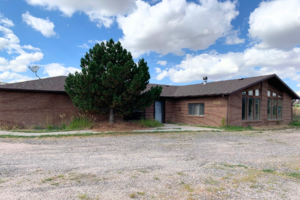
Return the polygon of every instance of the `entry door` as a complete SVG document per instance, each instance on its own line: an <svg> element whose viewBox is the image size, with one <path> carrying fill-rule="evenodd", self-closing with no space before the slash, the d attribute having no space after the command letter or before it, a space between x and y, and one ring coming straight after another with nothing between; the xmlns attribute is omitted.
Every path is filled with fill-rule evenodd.
<svg viewBox="0 0 300 200"><path fill-rule="evenodd" d="M155 101L155 119L160 122L162 122L162 102L160 101Z"/></svg>

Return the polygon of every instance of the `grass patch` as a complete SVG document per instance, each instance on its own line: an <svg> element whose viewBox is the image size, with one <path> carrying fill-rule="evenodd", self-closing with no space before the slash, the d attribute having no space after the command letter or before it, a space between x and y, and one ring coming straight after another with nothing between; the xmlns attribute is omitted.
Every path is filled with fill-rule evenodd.
<svg viewBox="0 0 300 200"><path fill-rule="evenodd" d="M193 192L194 190L195 189L191 188L189 184L185 184L184 187L188 192Z"/></svg>
<svg viewBox="0 0 300 200"><path fill-rule="evenodd" d="M154 180L161 180L157 177L154 177Z"/></svg>
<svg viewBox="0 0 300 200"><path fill-rule="evenodd" d="M264 169L261 171L268 173L274 173L276 171L272 169Z"/></svg>
<svg viewBox="0 0 300 200"><path fill-rule="evenodd" d="M228 126L230 125L222 127L225 131L245 131L254 130L249 124L247 127L237 126Z"/></svg>
<svg viewBox="0 0 300 200"><path fill-rule="evenodd" d="M156 120L152 119L143 119L138 122L138 123L143 126L148 127L159 127L164 126L163 124Z"/></svg>
<svg viewBox="0 0 300 200"><path fill-rule="evenodd" d="M138 196L134 193L132 193L128 195L130 198L136 198Z"/></svg>
<svg viewBox="0 0 300 200"><path fill-rule="evenodd" d="M209 178L205 180L206 185L207 184L214 185L218 185L219 183L219 182L211 178Z"/></svg>
<svg viewBox="0 0 300 200"><path fill-rule="evenodd" d="M292 172L294 173L289 173L288 176L293 177L299 179L300 179L300 173L296 172Z"/></svg>
<svg viewBox="0 0 300 200"><path fill-rule="evenodd" d="M78 196L78 198L82 200L86 200L89 199L88 195L86 193L82 194L80 193Z"/></svg>
<svg viewBox="0 0 300 200"><path fill-rule="evenodd" d="M289 125L292 126L300 126L300 121L292 121L294 122L290 122Z"/></svg>
<svg viewBox="0 0 300 200"><path fill-rule="evenodd" d="M144 196L145 194L145 192L137 192L138 195Z"/></svg>
<svg viewBox="0 0 300 200"><path fill-rule="evenodd" d="M247 169L248 167L244 165L240 164L236 165L232 165L225 163L220 164L223 165L223 166L231 168L240 167Z"/></svg>
<svg viewBox="0 0 300 200"><path fill-rule="evenodd" d="M253 189L262 188L262 186L260 185L255 184L248 186Z"/></svg>
<svg viewBox="0 0 300 200"><path fill-rule="evenodd" d="M94 120L91 120L88 116L84 115L79 115L78 117L74 117L72 121L67 127L67 129L75 130L84 129L88 129L92 127L93 121Z"/></svg>

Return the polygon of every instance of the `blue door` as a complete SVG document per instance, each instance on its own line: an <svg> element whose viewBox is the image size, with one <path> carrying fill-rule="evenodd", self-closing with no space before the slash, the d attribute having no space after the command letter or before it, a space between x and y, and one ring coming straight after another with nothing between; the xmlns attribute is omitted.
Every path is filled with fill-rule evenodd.
<svg viewBox="0 0 300 200"><path fill-rule="evenodd" d="M162 102L160 101L155 101L155 119L160 122L162 122Z"/></svg>

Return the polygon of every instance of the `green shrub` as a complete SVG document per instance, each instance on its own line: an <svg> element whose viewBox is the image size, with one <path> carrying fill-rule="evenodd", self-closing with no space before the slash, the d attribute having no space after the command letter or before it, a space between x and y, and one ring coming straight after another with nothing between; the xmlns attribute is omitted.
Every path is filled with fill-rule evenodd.
<svg viewBox="0 0 300 200"><path fill-rule="evenodd" d="M296 104L295 107L300 107L300 105L298 104Z"/></svg>
<svg viewBox="0 0 300 200"><path fill-rule="evenodd" d="M62 124L61 127L61 129L66 129L67 128L66 124Z"/></svg>
<svg viewBox="0 0 300 200"><path fill-rule="evenodd" d="M287 175L295 178L300 179L300 173L296 172L292 172L294 173L290 173Z"/></svg>
<svg viewBox="0 0 300 200"><path fill-rule="evenodd" d="M143 126L150 127L159 127L164 126L163 124L156 120L152 119L143 119L139 121L139 124Z"/></svg>
<svg viewBox="0 0 300 200"><path fill-rule="evenodd" d="M88 116L84 115L79 115L78 117L74 117L70 124L65 128L70 129L80 129L91 128L93 123L93 119L92 121Z"/></svg>
<svg viewBox="0 0 300 200"><path fill-rule="evenodd" d="M38 130L40 130L44 128L40 126L39 126L34 126L33 129Z"/></svg>
<svg viewBox="0 0 300 200"><path fill-rule="evenodd" d="M290 123L289 124L289 125L294 126L300 126L300 121L294 121Z"/></svg>

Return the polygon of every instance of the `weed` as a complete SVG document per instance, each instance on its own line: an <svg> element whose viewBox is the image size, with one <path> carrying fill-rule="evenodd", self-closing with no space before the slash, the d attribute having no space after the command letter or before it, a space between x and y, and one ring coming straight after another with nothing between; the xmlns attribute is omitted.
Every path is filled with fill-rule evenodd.
<svg viewBox="0 0 300 200"><path fill-rule="evenodd" d="M296 172L292 172L294 173L289 173L288 176L293 177L299 179L300 179L300 173Z"/></svg>
<svg viewBox="0 0 300 200"><path fill-rule="evenodd" d="M154 177L154 180L161 180L157 177Z"/></svg>
<svg viewBox="0 0 300 200"><path fill-rule="evenodd" d="M184 187L188 192L193 192L194 190L195 189L191 188L189 184L185 184Z"/></svg>
<svg viewBox="0 0 300 200"><path fill-rule="evenodd" d="M269 169L263 169L262 171L267 173L271 173L275 172L275 170Z"/></svg>
<svg viewBox="0 0 300 200"><path fill-rule="evenodd" d="M1 179L0 180L0 183L3 183L6 182Z"/></svg>
<svg viewBox="0 0 300 200"><path fill-rule="evenodd" d="M205 180L205 183L212 185L218 185L219 183L219 182L211 178L209 178Z"/></svg>
<svg viewBox="0 0 300 200"><path fill-rule="evenodd" d="M86 200L89 199L88 195L86 193L82 194L80 193L78 196L78 198L82 200Z"/></svg>
<svg viewBox="0 0 300 200"><path fill-rule="evenodd" d="M45 179L41 182L45 183L43 182L49 182L53 180L55 178L48 178L46 179Z"/></svg>
<svg viewBox="0 0 300 200"><path fill-rule="evenodd" d="M40 126L34 126L33 129L38 130L44 129Z"/></svg>
<svg viewBox="0 0 300 200"><path fill-rule="evenodd" d="M179 184L181 185L185 184L182 180Z"/></svg>
<svg viewBox="0 0 300 200"><path fill-rule="evenodd" d="M236 165L232 165L225 163L220 164L223 165L223 166L233 168L238 167L242 167L246 169L249 168L247 166L240 164Z"/></svg>
<svg viewBox="0 0 300 200"><path fill-rule="evenodd" d="M136 198L138 196L134 193L132 193L128 195L130 198Z"/></svg>
<svg viewBox="0 0 300 200"><path fill-rule="evenodd" d="M73 118L73 119L69 125L66 127L69 129L77 130L80 129L91 128L94 120L90 119L91 118L86 115L82 114L78 115L80 116L74 117Z"/></svg>
<svg viewBox="0 0 300 200"><path fill-rule="evenodd" d="M140 170L140 172L145 173L149 172L146 170Z"/></svg>
<svg viewBox="0 0 300 200"><path fill-rule="evenodd" d="M260 185L255 184L248 186L253 189L262 188L262 186Z"/></svg>
<svg viewBox="0 0 300 200"><path fill-rule="evenodd" d="M159 127L164 126L163 124L156 120L152 119L143 119L138 122L138 123L143 126L148 127Z"/></svg>
<svg viewBox="0 0 300 200"><path fill-rule="evenodd" d="M50 185L57 186L60 184L58 183L53 183Z"/></svg>
<svg viewBox="0 0 300 200"><path fill-rule="evenodd" d="M179 172L176 174L183 176L185 174L183 172Z"/></svg>
<svg viewBox="0 0 300 200"><path fill-rule="evenodd" d="M137 192L138 195L144 196L145 194L145 192Z"/></svg>

